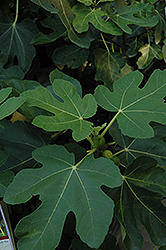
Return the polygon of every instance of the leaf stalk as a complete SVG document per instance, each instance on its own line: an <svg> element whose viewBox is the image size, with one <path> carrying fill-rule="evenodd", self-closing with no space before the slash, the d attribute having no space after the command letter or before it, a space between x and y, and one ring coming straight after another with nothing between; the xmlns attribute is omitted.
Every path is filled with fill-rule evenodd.
<svg viewBox="0 0 166 250"><path fill-rule="evenodd" d="M89 150L88 154L85 155L75 166L76 169L83 161L86 157L92 154L96 151L96 148L92 148L94 149Z"/></svg>
<svg viewBox="0 0 166 250"><path fill-rule="evenodd" d="M114 122L117 118L118 116L121 112L121 110L119 110L110 122L104 130L100 136L101 137L103 137L109 129Z"/></svg>
<svg viewBox="0 0 166 250"><path fill-rule="evenodd" d="M15 25L18 19L19 5L19 0L16 0L16 12L15 19L13 25Z"/></svg>

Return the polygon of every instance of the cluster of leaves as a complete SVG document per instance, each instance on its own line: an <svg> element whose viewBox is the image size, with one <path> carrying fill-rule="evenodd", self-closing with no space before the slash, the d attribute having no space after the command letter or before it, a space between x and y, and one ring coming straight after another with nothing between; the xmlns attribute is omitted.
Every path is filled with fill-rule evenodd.
<svg viewBox="0 0 166 250"><path fill-rule="evenodd" d="M41 204L33 209L34 211L20 220L15 229L15 236L18 240L17 246L19 250L39 250L43 249L54 250L58 245L67 222L68 234L72 234L70 249L114 249L117 240L113 235L106 237L114 215L120 223L123 234L123 240L127 250L140 250L143 245L143 238L140 232L141 224L145 227L154 245L159 246L161 250L166 247L166 209L162 202L166 195L166 105L164 101L166 90L166 40L165 1L145 0L141 1L109 0L80 0L76 1L64 0L24 0L20 1L3 0L0 7L0 115L0 195L6 203L12 205L25 203L33 197L39 197ZM39 48L42 52L47 51L47 56L54 68L49 75L49 86L43 86L32 76L36 69ZM92 118L99 115L98 106L110 114L107 123L96 125ZM67 218L71 211L74 215L75 229L72 228ZM91 80L90 92L86 91L84 84L89 76ZM61 140L62 136L66 135L68 131L72 131L65 144ZM77 73L78 78L85 78L81 82L72 77L73 72Z"/></svg>

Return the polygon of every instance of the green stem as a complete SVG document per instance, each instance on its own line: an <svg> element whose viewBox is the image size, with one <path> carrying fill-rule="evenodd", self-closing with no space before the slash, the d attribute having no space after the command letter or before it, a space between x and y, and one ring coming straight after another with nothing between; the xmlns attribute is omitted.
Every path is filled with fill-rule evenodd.
<svg viewBox="0 0 166 250"><path fill-rule="evenodd" d="M110 122L104 130L100 136L101 137L103 137L105 134L109 129L116 119L121 112L121 110L119 110Z"/></svg>
<svg viewBox="0 0 166 250"><path fill-rule="evenodd" d="M96 151L96 148L94 148L90 150L88 154L83 157L75 166L76 169L82 162L86 157L92 154Z"/></svg>
<svg viewBox="0 0 166 250"><path fill-rule="evenodd" d="M118 153L113 154L113 157L118 155L126 151L127 150L123 149L117 152Z"/></svg>
<svg viewBox="0 0 166 250"><path fill-rule="evenodd" d="M114 44L112 42L111 45L113 54L115 52L114 48Z"/></svg>
<svg viewBox="0 0 166 250"><path fill-rule="evenodd" d="M100 33L102 40L106 48L109 55L110 55L110 51L107 45L103 35L104 34Z"/></svg>
<svg viewBox="0 0 166 250"><path fill-rule="evenodd" d="M148 43L150 46L150 36L149 32L147 33L148 39Z"/></svg>
<svg viewBox="0 0 166 250"><path fill-rule="evenodd" d="M18 17L19 5L19 0L16 0L16 12L15 19L13 24L15 25L17 21Z"/></svg>
<svg viewBox="0 0 166 250"><path fill-rule="evenodd" d="M86 138L90 143L93 148L94 144L94 143L91 137L89 136L86 137Z"/></svg>
<svg viewBox="0 0 166 250"><path fill-rule="evenodd" d="M154 250L159 246L155 246L153 250Z"/></svg>

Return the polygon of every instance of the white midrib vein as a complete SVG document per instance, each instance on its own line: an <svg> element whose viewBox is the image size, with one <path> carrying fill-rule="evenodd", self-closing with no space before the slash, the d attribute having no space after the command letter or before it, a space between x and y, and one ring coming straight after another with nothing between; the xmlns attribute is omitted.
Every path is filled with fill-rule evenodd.
<svg viewBox="0 0 166 250"><path fill-rule="evenodd" d="M122 107L122 111L123 111L128 108L139 102L144 99L145 99L154 94L166 85L166 83L163 84L163 85L159 87L155 90L152 92L151 92L148 94L144 96L139 99L138 99L132 103L123 108Z"/></svg>
<svg viewBox="0 0 166 250"><path fill-rule="evenodd" d="M77 170L75 170L75 172L81 185L86 198L89 210L91 221L92 228L94 229L94 225L93 218L92 214L91 207L88 196L87 192L83 183L78 173L77 174ZM93 229L93 235L95 239L95 234Z"/></svg>
<svg viewBox="0 0 166 250"><path fill-rule="evenodd" d="M73 30L73 29L68 18L66 14L66 12L64 8L63 0L59 0L62 10L62 14L63 13L68 25L68 28L73 34L76 38L77 39L79 40L82 45L82 41L80 39ZM63 22L62 18L61 20L63 23L66 28L65 22Z"/></svg>
<svg viewBox="0 0 166 250"><path fill-rule="evenodd" d="M35 100L36 101L38 101L46 106L50 107L54 110L57 110L61 112L65 113L69 115L77 118L79 119L81 118L77 115L76 115L64 110L50 104L44 101L43 101L40 99L35 98ZM37 105L38 104L34 105L30 105L33 106L40 107ZM34 99L34 98L28 97L30 99ZM43 108L42 106L42 108L46 110L46 108ZM49 111L52 112L53 114L53 111Z"/></svg>
<svg viewBox="0 0 166 250"><path fill-rule="evenodd" d="M33 246L33 248L35 247L38 242L42 237L46 230L55 212L60 202L65 191L70 180L74 170L73 168L70 173L63 189L55 206L45 226L45 227L42 231L42 233L41 233L39 238L38 238Z"/></svg>
<svg viewBox="0 0 166 250"><path fill-rule="evenodd" d="M144 204L141 200L136 194L131 187L126 179L125 180L125 181L128 187L133 195L142 206L147 209L149 213L150 213L158 220L165 226L166 226L166 225L153 211Z"/></svg>

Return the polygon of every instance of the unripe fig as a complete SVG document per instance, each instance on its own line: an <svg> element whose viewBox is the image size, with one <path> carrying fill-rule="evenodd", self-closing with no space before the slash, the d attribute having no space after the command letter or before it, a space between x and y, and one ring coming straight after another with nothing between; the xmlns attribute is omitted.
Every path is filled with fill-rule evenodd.
<svg viewBox="0 0 166 250"><path fill-rule="evenodd" d="M114 156L114 158L113 156L111 160L116 164L114 165L120 166L121 162L120 164L120 159L116 156Z"/></svg>
<svg viewBox="0 0 166 250"><path fill-rule="evenodd" d="M105 150L102 155L103 155L103 157L110 159L112 159L113 155L111 151L109 150Z"/></svg>
<svg viewBox="0 0 166 250"><path fill-rule="evenodd" d="M102 138L94 136L93 138L94 146L95 147L99 149L103 149L105 145L105 139L103 136Z"/></svg>

